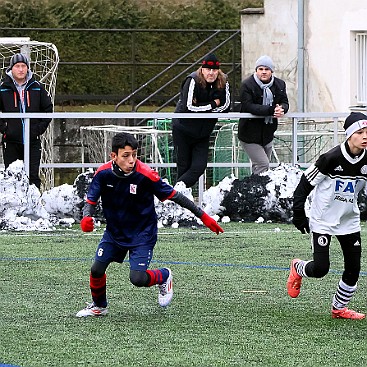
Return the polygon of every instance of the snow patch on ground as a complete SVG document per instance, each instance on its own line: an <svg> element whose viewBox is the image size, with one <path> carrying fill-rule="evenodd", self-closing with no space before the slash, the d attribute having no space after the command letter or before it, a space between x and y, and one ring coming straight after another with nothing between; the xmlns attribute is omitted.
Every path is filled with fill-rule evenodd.
<svg viewBox="0 0 367 367"><path fill-rule="evenodd" d="M64 184L46 191L42 195L35 185L29 185L23 166L23 161L16 161L9 166L7 170L0 170L0 230L33 231L52 231L57 225L70 226L81 219L84 198L94 173L92 169L78 176L73 185ZM293 192L302 174L299 168L287 165L282 165L259 176L251 176L239 180L233 176L224 178L218 185L210 187L203 194L202 208L215 219L224 223L234 220L265 222L278 221L289 221L291 214L291 205ZM188 226L195 227L202 224L190 211L169 200L162 202L155 198L156 209L159 227L168 226L175 228L182 226ZM180 181L174 188L195 202L191 188L188 188ZM95 218L103 222L102 211L98 210Z"/></svg>

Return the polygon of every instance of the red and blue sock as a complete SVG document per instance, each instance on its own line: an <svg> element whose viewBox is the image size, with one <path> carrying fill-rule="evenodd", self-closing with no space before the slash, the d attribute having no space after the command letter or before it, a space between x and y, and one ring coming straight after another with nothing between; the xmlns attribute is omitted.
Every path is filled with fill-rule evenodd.
<svg viewBox="0 0 367 367"><path fill-rule="evenodd" d="M148 286L149 287L158 284L162 284L168 279L169 273L168 269L166 268L160 268L162 269L158 269L148 270L146 271L150 278L150 280Z"/></svg>
<svg viewBox="0 0 367 367"><path fill-rule="evenodd" d="M90 273L90 288L93 301L96 306L101 307L107 307L106 286L106 274L99 278L94 278Z"/></svg>

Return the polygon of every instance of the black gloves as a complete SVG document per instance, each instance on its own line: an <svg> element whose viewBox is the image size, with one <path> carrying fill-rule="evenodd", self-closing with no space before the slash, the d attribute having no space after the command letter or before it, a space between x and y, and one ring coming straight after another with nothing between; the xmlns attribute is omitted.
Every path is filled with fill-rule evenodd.
<svg viewBox="0 0 367 367"><path fill-rule="evenodd" d="M304 234L306 233L310 233L309 222L308 224L308 219L305 214L305 211L303 210L294 210L293 216L293 220L292 221L296 228Z"/></svg>

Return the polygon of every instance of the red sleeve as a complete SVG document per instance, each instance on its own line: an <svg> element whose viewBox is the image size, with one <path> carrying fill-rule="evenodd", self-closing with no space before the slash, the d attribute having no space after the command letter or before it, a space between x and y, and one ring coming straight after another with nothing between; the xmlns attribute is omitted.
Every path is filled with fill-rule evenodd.
<svg viewBox="0 0 367 367"><path fill-rule="evenodd" d="M162 201L169 200L175 195L177 191L173 189L172 193L166 198Z"/></svg>
<svg viewBox="0 0 367 367"><path fill-rule="evenodd" d="M87 203L91 205L97 205L97 202L92 201L87 198L86 200L86 204Z"/></svg>
<svg viewBox="0 0 367 367"><path fill-rule="evenodd" d="M159 181L160 177L158 173L146 164L144 163L139 160L137 160L136 163L136 172L138 172L149 178L151 181L155 182Z"/></svg>
<svg viewBox="0 0 367 367"><path fill-rule="evenodd" d="M110 161L106 163L105 163L98 168L95 173L95 175L99 172L103 170L110 169L112 169L112 160Z"/></svg>

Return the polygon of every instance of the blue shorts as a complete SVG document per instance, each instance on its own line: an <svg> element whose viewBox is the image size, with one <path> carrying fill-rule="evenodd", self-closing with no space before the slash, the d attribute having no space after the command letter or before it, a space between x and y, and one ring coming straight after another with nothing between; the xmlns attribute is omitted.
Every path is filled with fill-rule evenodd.
<svg viewBox="0 0 367 367"><path fill-rule="evenodd" d="M100 262L110 264L108 263L115 262L122 263L129 252L129 258L130 270L145 271L147 270L150 264L151 260L153 256L153 251L155 244L150 244L128 247L129 246L124 247L117 245L113 242L102 239L97 248L95 256L95 260Z"/></svg>

